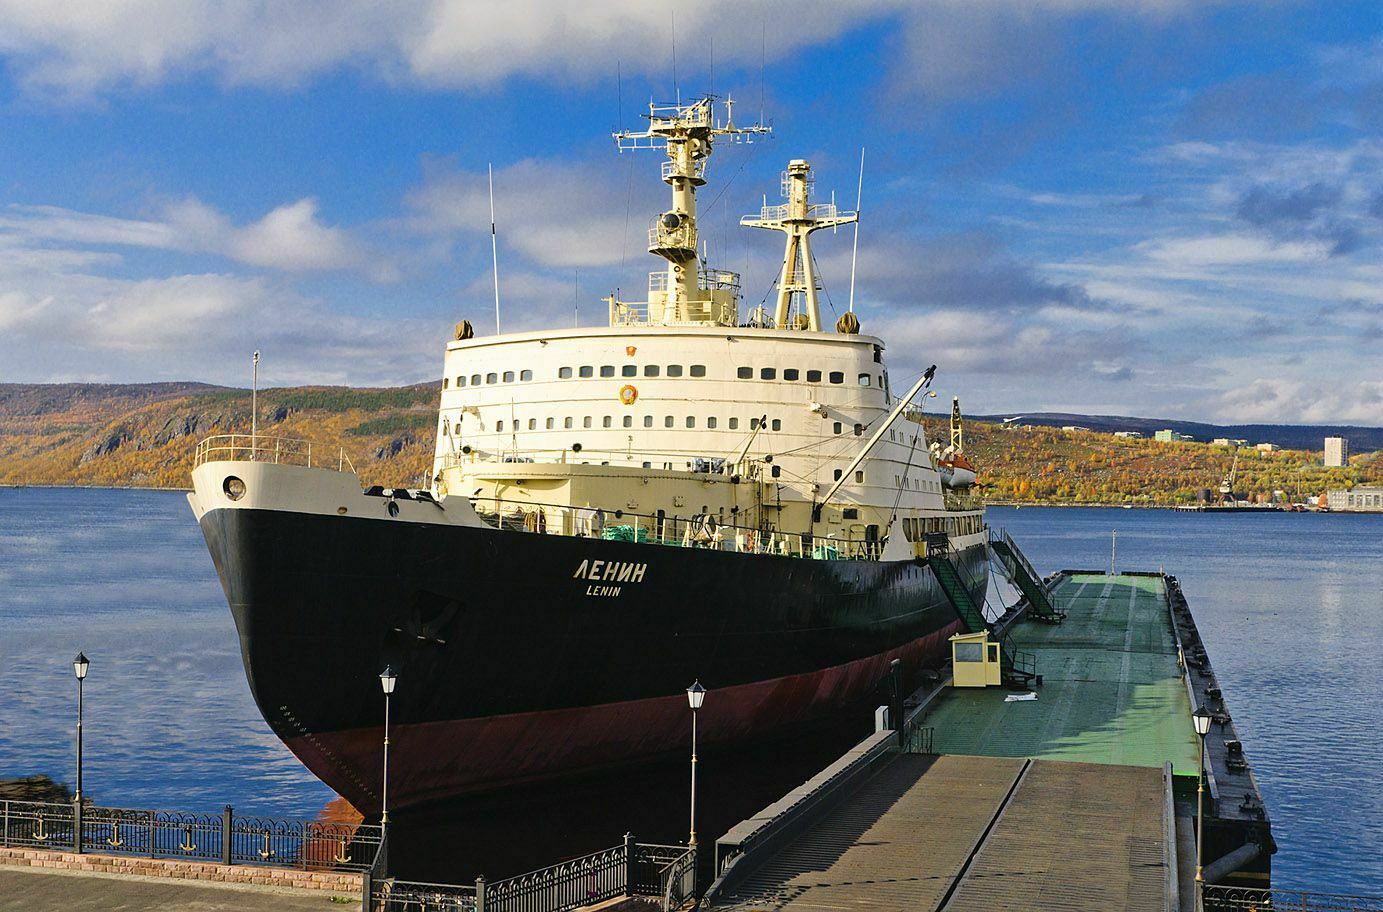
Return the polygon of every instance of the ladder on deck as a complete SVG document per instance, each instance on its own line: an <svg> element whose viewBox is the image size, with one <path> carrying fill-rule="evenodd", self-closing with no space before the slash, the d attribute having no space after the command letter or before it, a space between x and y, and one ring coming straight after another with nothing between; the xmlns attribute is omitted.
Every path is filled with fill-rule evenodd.
<svg viewBox="0 0 1383 912"><path fill-rule="evenodd" d="M991 551L998 556L1029 603L1031 616L1047 623L1060 623L1067 615L1056 607L1037 573L1021 550L1005 530L991 528L990 543Z"/></svg>
<svg viewBox="0 0 1383 912"><path fill-rule="evenodd" d="M928 535L926 561L949 601L963 622L968 633L994 632L993 626L987 621L962 578L959 567L951 556L957 554L945 534ZM1003 637L999 639L1002 674L1005 682L1014 686L1027 687L1042 680L1036 671L1036 659L1033 654L1016 650L1008 637Z"/></svg>

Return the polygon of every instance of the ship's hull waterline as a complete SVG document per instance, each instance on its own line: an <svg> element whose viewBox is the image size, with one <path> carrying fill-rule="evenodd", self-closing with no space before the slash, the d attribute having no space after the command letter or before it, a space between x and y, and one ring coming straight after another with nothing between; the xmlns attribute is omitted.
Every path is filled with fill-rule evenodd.
<svg viewBox="0 0 1383 912"><path fill-rule="evenodd" d="M684 688L697 678L713 691L698 719L702 744L744 742L773 736L871 696L896 657L910 670L937 659L961 623L929 569L917 561L827 561L631 543L420 522L401 522L266 509L211 509L199 519L237 624L246 673L259 708L275 732L317 776L366 814L379 811L384 703L377 675L389 663L399 672L391 707L390 806L401 808L526 782L553 780L636 763L688 748L690 731ZM958 556L984 599L986 547L975 543Z"/></svg>

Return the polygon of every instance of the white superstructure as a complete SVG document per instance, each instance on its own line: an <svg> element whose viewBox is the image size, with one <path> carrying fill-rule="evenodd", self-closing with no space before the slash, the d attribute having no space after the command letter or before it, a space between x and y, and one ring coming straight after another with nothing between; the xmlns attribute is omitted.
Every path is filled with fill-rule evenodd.
<svg viewBox="0 0 1383 912"><path fill-rule="evenodd" d="M615 135L622 148L664 147L663 179L672 189L672 205L649 226L649 251L667 262L651 275L647 300L635 302L609 297L609 326L474 337L464 323L447 349L434 466L434 494L473 497L478 510L530 528L579 535L591 522L632 524L658 539L696 535L739 549L803 549L827 538L879 557L892 528L919 542L926 531L969 537L984 531L979 510L947 510L947 494L929 453L918 410L897 398L885 365L883 341L860 333L853 313L840 320L836 332L822 331L808 237L815 229L853 221L858 215L809 203L810 165L795 159L784 176L785 205L768 207L743 224L785 231L787 246L774 313L739 314L739 276L707 266L699 252L695 202L714 140L748 140L765 128L742 127L716 122L710 98L686 105L650 108L648 130ZM890 556L911 555L895 543Z"/></svg>

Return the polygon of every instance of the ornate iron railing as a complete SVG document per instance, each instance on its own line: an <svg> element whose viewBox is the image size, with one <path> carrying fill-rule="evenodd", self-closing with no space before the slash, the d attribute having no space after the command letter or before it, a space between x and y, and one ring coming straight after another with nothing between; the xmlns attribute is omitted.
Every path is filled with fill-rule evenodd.
<svg viewBox="0 0 1383 912"><path fill-rule="evenodd" d="M1279 888L1263 889L1215 885L1203 885L1202 890L1202 905L1205 912L1383 912L1383 897L1371 897L1307 892Z"/></svg>
<svg viewBox="0 0 1383 912"><path fill-rule="evenodd" d="M261 865L302 869L360 871L370 867L380 842L380 826L240 815L228 806L219 814L103 807L60 803L5 801L0 808L0 845L157 858L192 859L230 864Z"/></svg>
<svg viewBox="0 0 1383 912"><path fill-rule="evenodd" d="M243 434L209 436L198 444L194 456L194 467L213 461L247 461L332 469L355 474L353 463L343 448L326 446L299 439Z"/></svg>
<svg viewBox="0 0 1383 912"><path fill-rule="evenodd" d="M635 843L630 836L622 844L510 878L488 883L482 876L472 885L451 885L402 881L378 881L367 906L370 912L562 912L627 896L645 896L660 899L665 910L679 909L695 898L696 876L696 851L687 847Z"/></svg>

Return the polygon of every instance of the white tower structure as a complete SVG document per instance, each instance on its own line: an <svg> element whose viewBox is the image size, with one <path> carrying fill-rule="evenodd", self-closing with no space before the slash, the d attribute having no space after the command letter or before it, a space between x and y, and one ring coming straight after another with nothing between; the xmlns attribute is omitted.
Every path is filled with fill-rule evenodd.
<svg viewBox="0 0 1383 912"><path fill-rule="evenodd" d="M705 184L706 163L716 139L732 142L750 142L756 134L767 134L772 130L758 123L742 128L732 124L733 100L726 100L726 121L716 123L712 97L708 96L687 104L649 105L648 127L641 131L623 131L612 134L620 150L664 147L668 159L661 167L662 179L672 190L672 207L655 218L648 230L648 251L669 261L666 269L650 274L647 302L624 302L609 296L611 325L670 324L678 323L736 325L738 318L739 274L710 269L699 256L695 189Z"/></svg>
<svg viewBox="0 0 1383 912"><path fill-rule="evenodd" d="M834 203L813 204L808 201L812 179L809 162L800 159L791 161L782 176L782 190L786 203L775 206L763 205L759 217L744 216L739 223L743 226L779 230L788 235L773 325L781 329L802 329L822 331L817 294L820 286L810 248L810 234L822 228L833 227L858 221L858 212L840 212Z"/></svg>

